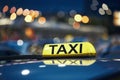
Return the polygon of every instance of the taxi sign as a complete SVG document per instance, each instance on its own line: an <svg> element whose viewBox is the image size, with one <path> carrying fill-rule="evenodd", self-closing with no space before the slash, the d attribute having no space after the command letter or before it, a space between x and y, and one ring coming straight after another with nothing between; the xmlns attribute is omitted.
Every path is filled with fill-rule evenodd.
<svg viewBox="0 0 120 80"><path fill-rule="evenodd" d="M94 59L54 59L52 60L43 60L43 63L46 65L59 65L57 66L62 65L68 66L66 65L73 66L89 66L95 63L97 61Z"/></svg>
<svg viewBox="0 0 120 80"><path fill-rule="evenodd" d="M77 42L73 43L67 43L53 44L47 44L44 46L42 56L45 57L95 57L96 55L96 51L93 45L89 42Z"/></svg>

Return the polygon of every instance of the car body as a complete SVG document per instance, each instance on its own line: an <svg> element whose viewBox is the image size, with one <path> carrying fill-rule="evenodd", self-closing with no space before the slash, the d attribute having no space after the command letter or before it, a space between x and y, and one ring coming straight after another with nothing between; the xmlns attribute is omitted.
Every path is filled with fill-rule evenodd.
<svg viewBox="0 0 120 80"><path fill-rule="evenodd" d="M38 60L35 59L31 60L18 60L10 62L0 64L0 80L119 80L120 78L120 61L116 59L111 60L105 59L98 59L100 60L92 59L50 59ZM1 60L0 62L2 62Z"/></svg>

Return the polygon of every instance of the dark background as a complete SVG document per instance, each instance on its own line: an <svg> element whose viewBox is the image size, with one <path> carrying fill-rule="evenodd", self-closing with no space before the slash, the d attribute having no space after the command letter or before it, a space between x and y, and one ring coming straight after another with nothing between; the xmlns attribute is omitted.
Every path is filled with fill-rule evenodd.
<svg viewBox="0 0 120 80"><path fill-rule="evenodd" d="M96 11L92 11L90 8L91 3L92 5L92 0L0 0L0 9L2 13L2 8L6 5L10 6L8 7L10 8L14 6L17 8L23 7L21 8L26 9L31 9L38 10L42 12L44 16L46 16L57 15L55 14L59 11L64 11L67 16L71 10L76 10L78 14L79 13L80 13L84 15L89 15L91 18L91 23L89 24L96 25L103 25L108 28L109 34L119 34L120 32L120 28L113 25L113 15L102 15L104 16L99 15L98 10L102 5L104 3L106 3L112 11L112 12L117 11L119 11L120 9L120 3L119 5L120 1L118 0L98 0L99 4L98 6L97 4L97 9ZM9 15L8 12L7 15ZM92 23L93 22L95 23Z"/></svg>

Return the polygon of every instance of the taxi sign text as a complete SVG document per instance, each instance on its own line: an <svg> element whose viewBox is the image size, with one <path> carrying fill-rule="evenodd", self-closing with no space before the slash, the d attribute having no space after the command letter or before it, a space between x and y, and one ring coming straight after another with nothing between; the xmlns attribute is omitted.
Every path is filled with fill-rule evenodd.
<svg viewBox="0 0 120 80"><path fill-rule="evenodd" d="M55 49L57 49L57 53L56 54L64 53L65 54L71 54L72 52L75 53L82 53L82 44L78 44L80 45L76 44L72 45L73 44L69 44L67 45L71 48L68 50L65 45L59 45L61 46L55 45L49 45L49 48L50 46L52 50L51 54L55 54ZM76 47L80 47L79 48L77 51Z"/></svg>
<svg viewBox="0 0 120 80"><path fill-rule="evenodd" d="M50 57L48 56L53 57L62 57L67 56L65 57L72 56L96 56L96 51L93 45L89 42L78 42L74 43L67 43L53 44L46 44L43 50L42 56L45 57Z"/></svg>

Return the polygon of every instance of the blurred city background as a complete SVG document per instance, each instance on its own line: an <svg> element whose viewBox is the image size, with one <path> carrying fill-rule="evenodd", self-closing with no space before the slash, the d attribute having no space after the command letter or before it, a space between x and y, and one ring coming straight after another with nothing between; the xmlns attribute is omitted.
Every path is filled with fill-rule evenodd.
<svg viewBox="0 0 120 80"><path fill-rule="evenodd" d="M0 0L0 41L1 47L0 45L0 50L2 49L3 51L3 46L5 47L4 49L8 48L13 50L21 54L38 54L42 53L42 49L45 44L50 43L55 43L72 42L76 42L89 41L93 43L98 53L102 51L105 48L112 43L116 45L120 44L120 35L119 37L120 29L120 9L119 0L73 0L36 0L38 1L32 0ZM119 47L118 50L120 49Z"/></svg>

